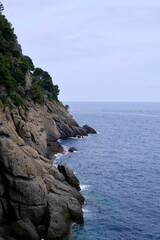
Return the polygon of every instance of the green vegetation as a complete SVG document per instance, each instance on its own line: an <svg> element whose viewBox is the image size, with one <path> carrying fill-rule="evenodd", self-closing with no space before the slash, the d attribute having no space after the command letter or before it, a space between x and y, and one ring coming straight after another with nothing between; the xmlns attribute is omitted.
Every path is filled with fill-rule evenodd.
<svg viewBox="0 0 160 240"><path fill-rule="evenodd" d="M30 88L30 97L35 101L42 104L44 102L45 96L50 101L54 101L58 102L58 98L59 90L58 85L54 85L51 77L48 72L45 71L40 68L35 68L31 58L22 54L21 48L17 41L17 38L11 25L6 18L2 13L4 9L3 5L0 1L0 85L4 85L9 94L11 90L16 90L19 85L25 88L26 82L26 75L27 71L30 71L32 78L32 85ZM23 105L20 99L14 98L14 105L18 104Z"/></svg>
<svg viewBox="0 0 160 240"><path fill-rule="evenodd" d="M64 107L68 112L69 108L69 105L65 105Z"/></svg>
<svg viewBox="0 0 160 240"><path fill-rule="evenodd" d="M31 91L30 90L31 95L31 98L36 102L41 104L44 103L44 94L40 88L37 82L35 82L31 85L31 89L30 87Z"/></svg>
<svg viewBox="0 0 160 240"><path fill-rule="evenodd" d="M9 107L10 110L13 110L14 108L12 104L8 101L7 101L5 97L0 97L0 99L2 102L4 107Z"/></svg>
<svg viewBox="0 0 160 240"><path fill-rule="evenodd" d="M4 9L4 7L2 3L0 3L0 14L2 14L2 12Z"/></svg>
<svg viewBox="0 0 160 240"><path fill-rule="evenodd" d="M13 110L14 109L14 105L13 107L12 103L16 106L22 106L24 110L24 114L27 118L28 114L26 113L30 110L28 108L20 97L16 95L13 95L11 96L12 102L11 104L10 100L6 99L8 98L4 96L2 97L1 95L0 99L4 107L9 107L10 110Z"/></svg>
<svg viewBox="0 0 160 240"><path fill-rule="evenodd" d="M58 85L55 85L53 84L51 76L47 73L49 72L44 71L40 68L36 68L33 74L33 82L35 83L39 86L39 90L43 92L48 96L48 100L54 100L58 101L58 97L59 91Z"/></svg>
<svg viewBox="0 0 160 240"><path fill-rule="evenodd" d="M17 50L16 47L18 45L17 40L17 38L11 25L5 17L4 15L0 14L0 40L1 38L0 45L0 84L4 84L9 90L15 87L19 84L23 86L25 86L25 77L26 73L29 68L26 60L24 56L21 54L20 50Z"/></svg>
<svg viewBox="0 0 160 240"><path fill-rule="evenodd" d="M34 71L35 68L31 58L28 56L24 56L24 57L29 69L32 71Z"/></svg>
<svg viewBox="0 0 160 240"><path fill-rule="evenodd" d="M16 95L12 95L11 97L15 106L22 106L24 110L24 115L27 116L28 116L27 112L29 111L28 107L26 105L20 97Z"/></svg>
<svg viewBox="0 0 160 240"><path fill-rule="evenodd" d="M13 101L16 106L24 106L25 105L23 101L19 96L15 95L13 95L12 98Z"/></svg>

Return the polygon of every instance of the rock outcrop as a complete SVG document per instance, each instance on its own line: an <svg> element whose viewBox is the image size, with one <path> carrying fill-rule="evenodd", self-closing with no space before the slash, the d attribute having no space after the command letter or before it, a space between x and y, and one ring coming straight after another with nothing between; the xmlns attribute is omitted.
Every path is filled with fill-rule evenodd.
<svg viewBox="0 0 160 240"><path fill-rule="evenodd" d="M77 151L77 149L73 147L70 147L68 151L68 152L72 152Z"/></svg>
<svg viewBox="0 0 160 240"><path fill-rule="evenodd" d="M80 183L76 176L74 174L72 170L68 167L62 164L59 164L58 167L59 172L63 174L67 182L73 187L75 187L79 192L80 190Z"/></svg>
<svg viewBox="0 0 160 240"><path fill-rule="evenodd" d="M83 216L82 207L84 199L80 192L79 182L71 169L60 164L58 168L54 167L52 157L57 152L63 152L63 148L57 140L63 138L87 135L85 129L80 127L68 112L62 107L56 104L46 101L44 105L40 105L24 98L23 100L29 111L26 113L22 106L16 107L11 111L0 102L0 239L25 240L38 240L42 239L52 240L56 239L59 240L68 238L70 233L70 229L73 222L83 223Z"/></svg>
<svg viewBox="0 0 160 240"><path fill-rule="evenodd" d="M96 134L97 132L91 127L87 125L84 125L83 128L84 131L88 133L86 134Z"/></svg>

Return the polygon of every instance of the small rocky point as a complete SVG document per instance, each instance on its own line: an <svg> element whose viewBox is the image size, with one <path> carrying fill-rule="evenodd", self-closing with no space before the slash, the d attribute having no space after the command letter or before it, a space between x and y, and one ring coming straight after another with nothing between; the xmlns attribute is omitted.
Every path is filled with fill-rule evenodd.
<svg viewBox="0 0 160 240"><path fill-rule="evenodd" d="M72 147L70 147L68 151L69 152L79 151L75 148L73 147Z"/></svg>
<svg viewBox="0 0 160 240"><path fill-rule="evenodd" d="M63 138L81 136L85 136L89 133L86 127L81 128L65 108L47 101L42 105L35 103L24 98L23 100L29 110L26 116L22 107L16 107L12 110L4 106L0 100L0 240L39 240L43 239L48 240L64 240L69 238L71 227L73 222L82 223L83 219L82 205L84 204L84 198L79 191L80 190L79 181L76 177L71 169L63 165L59 165L57 170L53 165L53 157L55 153L64 151L63 147L59 144L58 139Z"/></svg>
<svg viewBox="0 0 160 240"><path fill-rule="evenodd" d="M96 134L97 132L91 127L87 125L84 125L83 128L84 131L88 133L86 134Z"/></svg>

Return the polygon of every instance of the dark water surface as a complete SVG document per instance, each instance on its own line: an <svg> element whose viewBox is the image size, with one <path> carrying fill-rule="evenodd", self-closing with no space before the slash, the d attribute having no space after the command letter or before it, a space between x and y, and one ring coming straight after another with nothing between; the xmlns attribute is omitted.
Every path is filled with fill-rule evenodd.
<svg viewBox="0 0 160 240"><path fill-rule="evenodd" d="M80 151L73 153L69 153L58 159L57 162L62 162L72 168L81 182L82 192L86 200L84 208L84 213L85 223L82 225L74 225L72 235L70 240L143 240L160 239L160 103L69 103L71 113L80 125L89 124L98 131L98 135L91 135L82 139L69 139L60 141L67 149L73 146Z"/></svg>

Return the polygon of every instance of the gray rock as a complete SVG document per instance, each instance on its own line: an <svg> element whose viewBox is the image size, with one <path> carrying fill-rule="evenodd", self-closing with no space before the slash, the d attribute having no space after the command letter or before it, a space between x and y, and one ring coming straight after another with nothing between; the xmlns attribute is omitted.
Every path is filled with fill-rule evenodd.
<svg viewBox="0 0 160 240"><path fill-rule="evenodd" d="M87 133L88 134L96 134L97 132L91 127L87 125L84 125L83 128Z"/></svg>
<svg viewBox="0 0 160 240"><path fill-rule="evenodd" d="M68 151L69 152L79 151L75 148L73 147L72 147L70 147Z"/></svg>
<svg viewBox="0 0 160 240"><path fill-rule="evenodd" d="M78 135L75 137L82 138L84 137L80 135Z"/></svg>
<svg viewBox="0 0 160 240"><path fill-rule="evenodd" d="M12 223L13 233L15 237L16 235L19 240L20 238L24 240L39 240L39 236L38 232L36 228L28 218L23 219L25 220L17 220L16 222Z"/></svg>
<svg viewBox="0 0 160 240"><path fill-rule="evenodd" d="M73 172L70 168L62 164L59 164L58 166L58 170L63 174L66 180L70 185L74 187L79 191L80 191L80 183L79 181Z"/></svg>
<svg viewBox="0 0 160 240"><path fill-rule="evenodd" d="M20 240L39 240L43 238L48 240L55 239L66 239L69 237L71 228L73 222L82 223L83 219L82 205L84 204L84 198L79 191L80 189L78 180L71 169L62 165L57 168L53 167L53 162L52 158L54 153L64 151L58 140L58 138L87 135L87 132L79 126L69 113L63 107L47 102L43 105L39 105L25 99L22 93L21 97L26 105L29 109L28 116L26 117L22 106L16 108L11 111L5 108L0 103L0 235L1 239Z"/></svg>

